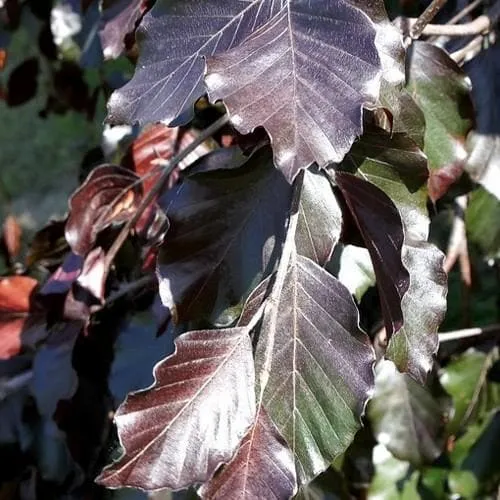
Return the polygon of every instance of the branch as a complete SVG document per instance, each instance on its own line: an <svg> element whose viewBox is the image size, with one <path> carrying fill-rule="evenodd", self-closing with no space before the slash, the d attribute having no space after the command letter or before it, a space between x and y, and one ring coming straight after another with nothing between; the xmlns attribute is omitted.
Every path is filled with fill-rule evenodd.
<svg viewBox="0 0 500 500"><path fill-rule="evenodd" d="M187 147L172 158L170 161L166 162L165 168L159 180L142 201L134 214L124 226L113 243L106 256L105 265L105 269L109 269L111 264L119 250L127 238L130 231L137 222L145 210L152 202L161 191L163 187L174 167L191 153L202 143L211 136L223 126L229 122L229 116L226 114L220 118L200 133L196 139Z"/></svg>
<svg viewBox="0 0 500 500"><path fill-rule="evenodd" d="M419 38L425 28L446 3L447 0L433 0L431 3L420 16L410 30L410 38L413 40Z"/></svg>
<svg viewBox="0 0 500 500"><path fill-rule="evenodd" d="M494 324L483 327L478 327L465 329L442 333L438 334L440 343L465 339L482 335L495 335L500 333L500 324Z"/></svg>
<svg viewBox="0 0 500 500"><path fill-rule="evenodd" d="M494 32L489 32L487 37L483 35L478 35L470 42L464 47L450 54L450 56L457 64L462 65L472 59L478 54L485 48L494 43L496 40Z"/></svg>
<svg viewBox="0 0 500 500"><path fill-rule="evenodd" d="M491 20L487 15L482 15L470 22L462 24L453 24L449 23L445 24L427 24L422 30L421 35L430 36L446 36L450 37L459 36L470 36L484 34L490 31L494 25ZM414 18L410 18L405 20L408 24L411 32L419 20Z"/></svg>

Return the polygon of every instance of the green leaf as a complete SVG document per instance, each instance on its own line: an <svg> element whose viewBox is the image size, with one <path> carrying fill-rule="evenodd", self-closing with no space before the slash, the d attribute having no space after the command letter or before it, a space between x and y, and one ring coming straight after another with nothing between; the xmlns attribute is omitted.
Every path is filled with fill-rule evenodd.
<svg viewBox="0 0 500 500"><path fill-rule="evenodd" d="M426 126L424 144L424 151L429 159L429 165L431 169L438 169L456 162L462 162L466 159L465 140L474 123L474 112L470 93L471 89L470 80L459 66L441 49L429 43L417 41L413 43L407 59L409 63L407 88L423 112L425 117Z"/></svg>
<svg viewBox="0 0 500 500"><path fill-rule="evenodd" d="M465 216L467 234L470 241L476 243L488 257L497 257L500 253L500 225L498 222L500 219L500 201L482 187L473 192L470 197Z"/></svg>
<svg viewBox="0 0 500 500"><path fill-rule="evenodd" d="M256 375L259 382L264 407L294 453L299 484L304 484L326 469L335 458L347 448L361 424L360 419L373 385L373 371L374 353L368 338L358 327L358 312L348 290L335 278L308 258L298 255L293 251L287 267L282 286L263 317L256 349Z"/></svg>
<svg viewBox="0 0 500 500"><path fill-rule="evenodd" d="M483 352L470 349L448 364L441 370L440 380L445 389L453 397L454 409L453 417L448 426L449 432L453 434L477 418L481 418L490 410L500 405L500 385L488 382L487 377L488 371L497 357L496 349L488 354Z"/></svg>
<svg viewBox="0 0 500 500"><path fill-rule="evenodd" d="M368 250L363 248L352 245L346 245L342 250L340 258L340 265L338 275L339 280L356 298L359 302L368 288L375 285L375 274Z"/></svg>
<svg viewBox="0 0 500 500"><path fill-rule="evenodd" d="M477 498L479 487L478 481L475 475L471 471L458 470L454 470L449 473L448 483L451 493L457 495L461 498Z"/></svg>
<svg viewBox="0 0 500 500"><path fill-rule="evenodd" d="M479 183L500 201L500 136L495 136L472 132L467 136L467 149L469 153L466 164L466 170L475 181Z"/></svg>
<svg viewBox="0 0 500 500"><path fill-rule="evenodd" d="M406 374L402 374L397 371L395 365L390 361L383 360L377 365L376 372L375 393L368 406L368 415L375 435L378 441L386 446L395 457L409 462L416 466L432 462L442 451L445 440L445 423L449 409L446 401L435 397L428 388L422 386Z"/></svg>

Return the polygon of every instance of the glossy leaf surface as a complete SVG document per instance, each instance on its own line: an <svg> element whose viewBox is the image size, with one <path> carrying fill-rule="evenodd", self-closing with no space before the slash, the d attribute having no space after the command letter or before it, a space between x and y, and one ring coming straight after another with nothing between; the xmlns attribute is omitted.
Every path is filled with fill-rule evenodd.
<svg viewBox="0 0 500 500"><path fill-rule="evenodd" d="M128 486L150 489L170 488L175 489L186 487L195 482L203 482L210 478L220 464L230 460L240 440L252 423L255 413L254 372L250 339L246 328L235 328L223 330L192 331L183 335L176 341L176 352L155 367L155 384L148 390L130 395L118 411L115 418L125 453L119 462L105 469L99 478L99 482L109 487Z"/></svg>
<svg viewBox="0 0 500 500"><path fill-rule="evenodd" d="M408 59L409 63L407 88L424 113L426 125L424 144L424 150L429 159L429 165L431 169L440 168L456 162L463 162L466 156L465 145L465 139L474 122L474 115L470 91L470 81L466 75L452 59L441 49L429 43L416 41L412 46L411 54Z"/></svg>
<svg viewBox="0 0 500 500"><path fill-rule="evenodd" d="M256 351L256 373L263 392L263 405L294 453L298 479L300 484L308 481L327 468L331 461L349 445L360 425L360 418L373 385L373 368L374 354L367 336L359 330L357 310L349 293L335 278L309 259L292 253L284 283L274 308L264 315Z"/></svg>
<svg viewBox="0 0 500 500"><path fill-rule="evenodd" d="M391 338L386 355L389 359L393 360L401 371L408 371L415 379L423 382L432 365L432 357L438 348L437 329L443 318L446 307L446 276L442 268L444 257L440 250L427 242L429 222L426 204L425 181L427 177L426 159L414 142L403 135L396 134L391 137L385 132L375 129L355 145L345 161L347 167L357 167L358 175L376 185L388 195L397 208L402 220L404 231L404 244L402 250L402 261L410 276L410 285L401 303L404 324L402 329Z"/></svg>
<svg viewBox="0 0 500 500"><path fill-rule="evenodd" d="M403 314L401 308L401 301L409 286L409 275L402 263L401 256L404 235L400 215L389 197L382 191L374 185L348 173L336 172L335 180L341 191L361 233L369 251L373 263L381 300L381 304L386 328L389 336L400 329L403 323Z"/></svg>
<svg viewBox="0 0 500 500"><path fill-rule="evenodd" d="M170 122L192 108L193 102L206 91L203 80L205 68L203 57L207 58L207 75L205 80L210 98L214 101L223 99L231 115L232 122L242 134L250 132L258 126L263 126L272 138L276 164L282 169L288 179L293 179L299 170L315 162L322 166L331 161L340 161L362 129L362 106L367 103L374 104L378 96L381 73L381 66L375 43L375 27L361 10L342 0L330 0L321 3L321 7L294 0L288 0L280 3L268 0L213 2L209 5L201 1L186 3L160 0L145 18L137 34L142 48L139 67L132 81L111 97L109 118L113 122L144 122L162 120Z"/></svg>
<svg viewBox="0 0 500 500"><path fill-rule="evenodd" d="M295 469L293 455L263 408L261 408L257 415L256 421L244 437L234 458L209 482L201 489L201 498L223 500L230 497L249 500L268 497L279 498L291 498L296 489Z"/></svg>

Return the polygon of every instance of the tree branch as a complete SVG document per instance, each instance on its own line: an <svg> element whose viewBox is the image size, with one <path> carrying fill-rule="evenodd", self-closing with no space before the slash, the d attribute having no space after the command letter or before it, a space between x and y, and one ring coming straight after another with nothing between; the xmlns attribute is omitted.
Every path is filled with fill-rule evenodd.
<svg viewBox="0 0 500 500"><path fill-rule="evenodd" d="M440 343L448 342L453 341L474 337L482 335L494 335L500 333L500 324L494 324L483 327L477 327L465 329L442 333L438 334Z"/></svg>
<svg viewBox="0 0 500 500"><path fill-rule="evenodd" d="M410 38L414 40L419 38L425 28L446 3L447 0L433 0L429 6L425 10L415 22L415 23L410 30Z"/></svg>
<svg viewBox="0 0 500 500"><path fill-rule="evenodd" d="M427 24L422 30L421 35L430 36L446 36L450 37L459 36L470 36L484 34L491 30L493 25L491 19L485 15L481 15L472 21L467 23L459 24ZM405 21L409 24L410 33L416 25L419 20L414 18L410 18Z"/></svg>

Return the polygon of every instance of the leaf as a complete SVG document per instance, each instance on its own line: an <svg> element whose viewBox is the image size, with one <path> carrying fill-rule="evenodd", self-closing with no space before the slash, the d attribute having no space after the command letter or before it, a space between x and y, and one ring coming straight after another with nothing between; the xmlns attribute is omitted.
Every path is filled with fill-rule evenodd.
<svg viewBox="0 0 500 500"><path fill-rule="evenodd" d="M409 275L401 260L401 254L403 243L403 227L399 213L389 197L376 186L351 174L338 171L335 175L335 181L342 193L366 244L371 257L377 280L385 326L389 337L403 326L403 313L401 309L401 301L409 286Z"/></svg>
<svg viewBox="0 0 500 500"><path fill-rule="evenodd" d="M367 103L376 103L381 72L378 54L375 45L375 27L362 11L343 0L329 0L321 4L322 10L296 0L289 0L279 3L268 0L238 1L217 1L209 6L201 1L186 3L160 0L144 18L137 32L141 53L136 73L130 82L111 97L108 118L112 123L165 121L170 123L191 110L194 102L206 92L203 79L207 57L208 74L205 81L212 101L224 99L234 124L243 134L263 125L272 137L277 165L281 167L289 180L301 169L316 161L323 167L327 162L340 160L361 130L362 106Z"/></svg>
<svg viewBox="0 0 500 500"><path fill-rule="evenodd" d="M202 158L193 173L186 178L179 188L166 193L161 204L171 223L166 243L161 247L158 260L159 289L163 304L171 309L174 322L211 317L212 322L226 309L240 304L261 279L272 272L284 235L291 194L291 188L280 172L273 167L269 148L264 148L253 155L242 168L203 173L203 167L208 164L213 153Z"/></svg>
<svg viewBox="0 0 500 500"><path fill-rule="evenodd" d="M409 63L407 88L423 112L425 117L426 128L424 141L425 145L424 150L429 160L429 168L436 169L458 162L462 162L466 159L465 139L474 123L474 114L470 92L471 88L470 81L466 75L452 59L441 49L429 43L418 41L412 44L412 49L408 59Z"/></svg>
<svg viewBox="0 0 500 500"><path fill-rule="evenodd" d="M193 331L182 335L176 340L176 352L155 367L155 384L148 390L130 395L117 412L115 419L125 452L120 461L105 469L97 480L107 487L131 486L150 490L164 488L179 489L198 482L203 482L210 478L220 464L229 460L255 417L254 371L250 338L246 328L238 327L224 330Z"/></svg>
<svg viewBox="0 0 500 500"><path fill-rule="evenodd" d="M315 162L321 167L331 162L339 162L362 131L362 106L375 103L378 97L381 73L381 65L375 43L375 28L361 10L342 0L330 0L321 3L321 11L315 4L294 0L288 0L275 9L273 1L264 25L250 34L240 45L227 52L219 52L208 58L206 82L211 101L223 100L231 116L231 121L241 133L248 133L262 125L271 137L276 164L290 181L300 170ZM270 2L253 2L266 7Z"/></svg>
<svg viewBox="0 0 500 500"><path fill-rule="evenodd" d="M266 413L262 408L258 411L256 420L243 439L236 454L230 462L207 483L203 486L200 492L201 497L205 499L220 499L233 498L253 500L252 499L273 497L279 499L291 498L297 489L293 456L287 445Z"/></svg>
<svg viewBox="0 0 500 500"><path fill-rule="evenodd" d="M346 245L342 250L340 258L340 266L338 274L338 279L349 291L360 302L364 294L370 287L375 285L376 281L375 274L368 250L352 245Z"/></svg>
<svg viewBox="0 0 500 500"><path fill-rule="evenodd" d="M53 417L58 402L63 399L70 399L76 390L77 384L77 377L72 365L73 348L82 327L80 322L59 323L50 329L48 338L44 344L36 353L33 363L33 378L31 384L31 391L36 402L39 413L49 419Z"/></svg>
<svg viewBox="0 0 500 500"><path fill-rule="evenodd" d="M440 380L445 389L453 397L454 409L453 417L448 426L449 432L454 435L466 425L481 417L486 413L500 405L500 385L488 382L487 375L497 353L486 353L470 349L441 369Z"/></svg>
<svg viewBox="0 0 500 500"><path fill-rule="evenodd" d="M469 153L465 168L474 181L481 183L480 184L500 201L500 136L484 135L480 133L471 132L468 136L466 146Z"/></svg>
<svg viewBox="0 0 500 500"><path fill-rule="evenodd" d="M376 367L375 392L368 406L368 415L378 442L384 445L398 459L408 461L418 467L425 463L430 463L441 453L445 441L444 422L449 408L439 402L427 388L422 386L406 374L399 373L393 363L387 360L382 360Z"/></svg>
<svg viewBox="0 0 500 500"><path fill-rule="evenodd" d="M134 212L142 196L142 190L140 184L136 182L138 178L135 174L121 167L110 165L104 165L94 169L83 184L72 195L69 202L70 214L66 224L65 237L73 252L78 255L84 256L90 251L94 244L98 233L112 223L125 222Z"/></svg>
<svg viewBox="0 0 500 500"><path fill-rule="evenodd" d="M103 0L101 21L99 33L103 54L105 59L110 59L119 57L125 48L125 39L126 35L132 32L146 9L146 2L143 0Z"/></svg>
<svg viewBox="0 0 500 500"><path fill-rule="evenodd" d="M304 180L300 198L298 227L295 238L298 252L322 266L328 262L339 239L341 230L342 218L341 209L328 180L323 174L317 171L307 170L304 176Z"/></svg>
<svg viewBox="0 0 500 500"><path fill-rule="evenodd" d="M470 241L478 245L487 256L494 257L499 255L500 251L500 226L497 224L500 217L500 203L495 197L483 188L476 190L471 194L465 215L467 235Z"/></svg>
<svg viewBox="0 0 500 500"><path fill-rule="evenodd" d="M38 285L37 281L32 278L24 276L11 276L0 279L0 360L8 359L20 353L23 348L34 347L36 343L46 336L43 314L33 305L32 298Z"/></svg>
<svg viewBox="0 0 500 500"><path fill-rule="evenodd" d="M401 303L403 315L403 327L389 341L386 357L394 361L400 370L407 372L418 381L423 382L432 366L432 357L437 350L438 343L437 330L444 316L446 308L446 275L443 270L444 256L437 248L427 242L429 223L426 203L427 199L425 187L427 172L425 157L412 141L403 135L395 134L391 136L380 129L370 131L355 145L343 164L347 167L357 167L358 175L382 189L390 198L397 208L402 220L404 231L404 243L402 251L402 262L410 275L410 285Z"/></svg>
<svg viewBox="0 0 500 500"><path fill-rule="evenodd" d="M360 417L373 386L373 371L374 353L368 338L358 327L358 312L349 292L331 275L309 259L292 252L283 285L271 309L264 314L256 347L256 371L262 394L262 402L270 417L294 453L299 484L304 484L328 467L332 460L349 445L360 426Z"/></svg>

